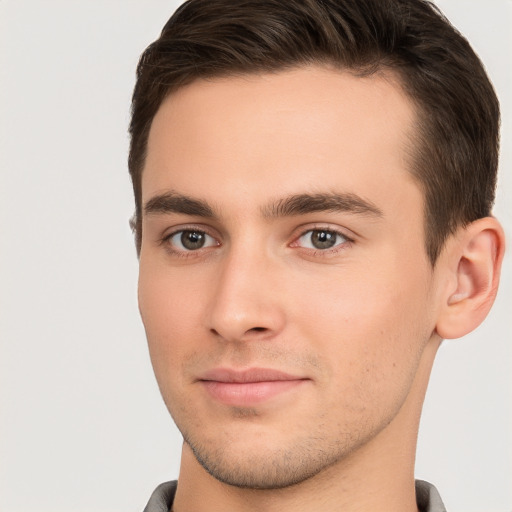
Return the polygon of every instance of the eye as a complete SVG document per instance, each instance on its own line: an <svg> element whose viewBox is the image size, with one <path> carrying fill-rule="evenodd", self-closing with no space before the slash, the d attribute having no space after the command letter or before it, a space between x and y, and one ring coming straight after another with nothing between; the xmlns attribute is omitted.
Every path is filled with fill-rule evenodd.
<svg viewBox="0 0 512 512"><path fill-rule="evenodd" d="M213 237L202 231L196 230L181 230L170 235L167 240L174 249L180 251L195 251L204 248L218 245L218 242Z"/></svg>
<svg viewBox="0 0 512 512"><path fill-rule="evenodd" d="M298 240L298 245L304 248L319 250L328 250L349 241L349 239L340 233L335 231L324 229L315 229L305 232Z"/></svg>

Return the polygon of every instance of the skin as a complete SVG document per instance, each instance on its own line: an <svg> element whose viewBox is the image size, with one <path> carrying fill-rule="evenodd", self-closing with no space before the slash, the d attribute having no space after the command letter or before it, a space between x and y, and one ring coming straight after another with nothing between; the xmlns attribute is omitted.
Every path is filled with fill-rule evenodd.
<svg viewBox="0 0 512 512"><path fill-rule="evenodd" d="M467 321L469 300L479 293L492 296L498 283L490 279L475 286L477 269L499 266L503 235L490 219L451 238L434 269L425 254L422 192L408 171L416 111L392 75L378 74L365 79L317 65L274 74L197 81L165 99L152 123L142 184L144 211L140 260L139 302L155 373L166 405L185 439L174 511L323 510L416 510L413 470L418 423L429 374L441 337L457 336L471 328ZM255 368L278 370L300 379L292 387L261 401L225 403L212 396L202 378L216 367L239 371ZM478 254L494 253L493 265L479 265L466 258L464 279L459 279L461 260L471 240ZM183 230L204 233L204 246L191 250L181 244ZM337 207L326 210L311 206L318 195L337 200ZM319 249L313 245L315 234L332 237L334 247ZM299 195L306 211L281 207L286 200Z"/></svg>

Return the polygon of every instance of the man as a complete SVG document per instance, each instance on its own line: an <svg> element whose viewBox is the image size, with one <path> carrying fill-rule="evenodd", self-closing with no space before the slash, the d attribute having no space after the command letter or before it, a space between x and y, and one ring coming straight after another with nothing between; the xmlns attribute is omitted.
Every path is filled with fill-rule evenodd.
<svg viewBox="0 0 512 512"><path fill-rule="evenodd" d="M320 510L441 511L445 509L433 485L414 481L414 458L420 413L432 364L442 339L463 336L481 323L495 299L504 247L503 230L491 215L497 168L499 107L490 82L470 46L429 3L418 0L190 0L177 11L141 58L133 100L130 161L136 204L134 226L140 259L139 302L155 373L166 404L184 438L179 484L167 483L155 490L146 511L293 511Z"/></svg>

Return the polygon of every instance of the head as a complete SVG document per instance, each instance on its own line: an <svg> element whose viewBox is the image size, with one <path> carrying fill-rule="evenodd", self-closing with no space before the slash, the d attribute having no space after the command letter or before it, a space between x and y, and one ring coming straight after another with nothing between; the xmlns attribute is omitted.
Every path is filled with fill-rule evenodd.
<svg viewBox="0 0 512 512"><path fill-rule="evenodd" d="M154 116L165 98L177 90L199 79L271 72L276 72L307 64L327 64L363 77L384 71L392 71L417 110L417 117L410 171L423 191L425 204L425 248L430 260L434 264L446 238L459 227L490 214L494 199L499 143L499 105L492 86L480 61L468 43L431 3L421 0L355 0L318 2L314 0L283 2L278 0L252 1L197 0L184 3L166 24L159 39L147 48L139 62L136 87L133 94L129 167L133 183L136 207L133 223L138 251L141 238L141 180L146 157L148 136Z"/></svg>
<svg viewBox="0 0 512 512"><path fill-rule="evenodd" d="M166 403L196 460L219 481L252 488L287 487L344 463L350 466L354 454L395 454L411 451L430 368L441 337L456 337L477 326L492 303L502 251L502 234L488 216L493 198L497 153L498 109L496 98L478 59L463 38L427 2L398 0L257 1L192 0L181 7L141 58L133 101L130 164L136 199L135 227L140 258L139 301L156 376Z"/></svg>

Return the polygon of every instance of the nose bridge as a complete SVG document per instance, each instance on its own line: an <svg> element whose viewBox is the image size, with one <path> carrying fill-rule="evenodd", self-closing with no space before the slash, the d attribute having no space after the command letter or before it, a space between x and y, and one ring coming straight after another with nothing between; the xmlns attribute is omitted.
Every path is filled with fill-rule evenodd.
<svg viewBox="0 0 512 512"><path fill-rule="evenodd" d="M210 330L225 340L234 341L255 337L270 336L280 331L284 323L284 312L278 299L279 294L275 292L276 263L270 255L264 250L264 244L253 243L235 243L227 250L218 274L215 278L215 285L211 299L208 320Z"/></svg>

